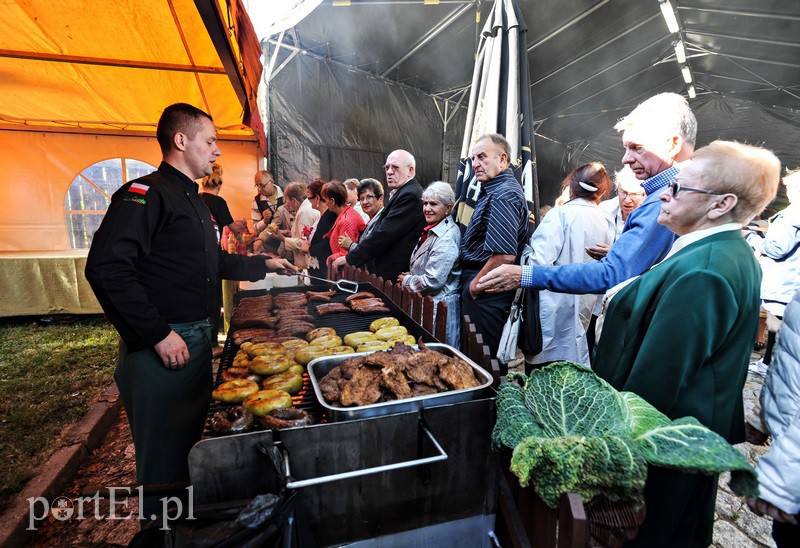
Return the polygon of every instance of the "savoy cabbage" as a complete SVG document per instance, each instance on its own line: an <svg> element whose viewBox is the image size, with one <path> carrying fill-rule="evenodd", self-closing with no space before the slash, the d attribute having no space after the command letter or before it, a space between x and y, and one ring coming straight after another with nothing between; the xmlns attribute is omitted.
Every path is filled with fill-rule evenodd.
<svg viewBox="0 0 800 548"><path fill-rule="evenodd" d="M685 471L711 474L732 471L731 487L736 493L745 496L758 496L756 473L744 456L721 437L690 416L672 421L640 397L630 392L619 392L584 366L568 362L558 362L526 375L511 373L508 382L501 384L497 397L497 421L493 434L494 444L514 449L510 468L524 487L532 483L540 497L552 508L558 507L560 494L568 491L578 493L586 503L598 494L604 494L611 500L629 500L640 505L649 465Z"/></svg>

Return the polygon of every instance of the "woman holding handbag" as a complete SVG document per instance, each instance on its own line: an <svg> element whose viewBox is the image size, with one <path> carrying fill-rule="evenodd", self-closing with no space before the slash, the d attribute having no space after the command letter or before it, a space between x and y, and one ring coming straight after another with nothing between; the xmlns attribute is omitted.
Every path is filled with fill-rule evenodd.
<svg viewBox="0 0 800 548"><path fill-rule="evenodd" d="M564 186L569 189L571 199L549 212L531 238L533 253L532 261L534 265L559 265L594 261L587 253L586 248L601 243L611 244L614 240L615 228L613 219L597 207L611 187L611 181L603 165L597 161L575 168L565 179ZM534 356L525 355L527 368L563 360L589 365L589 353L586 336L596 295L577 295L541 290L540 295L540 315L542 334L542 351Z"/></svg>

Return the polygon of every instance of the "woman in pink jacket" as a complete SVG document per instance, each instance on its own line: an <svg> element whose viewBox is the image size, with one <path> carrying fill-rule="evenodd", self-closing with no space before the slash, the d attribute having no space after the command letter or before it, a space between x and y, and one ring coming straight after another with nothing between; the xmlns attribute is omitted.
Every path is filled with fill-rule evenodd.
<svg viewBox="0 0 800 548"><path fill-rule="evenodd" d="M332 253L326 262L329 266L334 260L347 254L348 250L338 244L340 236L347 235L353 242L357 242L366 225L360 214L347 204L347 190L343 183L334 181L325 185L322 190L322 196L329 210L338 215L329 233L324 236L329 239Z"/></svg>

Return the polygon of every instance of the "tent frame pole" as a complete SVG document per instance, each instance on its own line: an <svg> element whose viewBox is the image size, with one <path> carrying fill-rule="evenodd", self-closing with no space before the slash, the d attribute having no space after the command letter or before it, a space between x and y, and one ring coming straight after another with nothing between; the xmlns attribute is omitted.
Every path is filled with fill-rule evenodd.
<svg viewBox="0 0 800 548"><path fill-rule="evenodd" d="M401 65L408 59L425 46L429 42L447 28L471 8L472 4L467 4L454 10L432 29L421 38L417 43L413 45L411 49L386 69L380 73L380 76L385 77Z"/></svg>

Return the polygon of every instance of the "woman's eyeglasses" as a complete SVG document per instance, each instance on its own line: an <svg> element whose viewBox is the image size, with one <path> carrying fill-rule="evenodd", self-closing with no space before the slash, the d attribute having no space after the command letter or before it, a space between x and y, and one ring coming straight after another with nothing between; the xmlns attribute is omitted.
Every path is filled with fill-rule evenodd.
<svg viewBox="0 0 800 548"><path fill-rule="evenodd" d="M727 193L686 186L676 181L672 181L668 186L671 191L673 197L677 197L678 194L682 191L687 191L700 193L704 194L715 195L723 195Z"/></svg>

